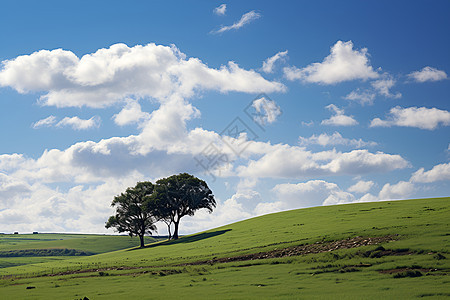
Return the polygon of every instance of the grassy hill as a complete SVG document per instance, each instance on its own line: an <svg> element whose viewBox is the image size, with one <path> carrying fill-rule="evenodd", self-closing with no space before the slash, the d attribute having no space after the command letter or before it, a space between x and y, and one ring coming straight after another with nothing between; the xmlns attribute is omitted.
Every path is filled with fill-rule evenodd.
<svg viewBox="0 0 450 300"><path fill-rule="evenodd" d="M188 298L199 299L219 298L224 299L284 298L407 299L418 297L450 298L450 198L429 199L353 204L303 209L262 216L182 238L171 242L164 241L151 244L144 249L128 249L91 256L1 269L0 294L9 299L22 299L59 298L119 299L139 297L146 299Z"/></svg>
<svg viewBox="0 0 450 300"><path fill-rule="evenodd" d="M70 256L78 256L98 254L108 252L129 248L137 245L139 241L128 236L97 235L91 234L50 234L0 234L0 268L51 261L66 259ZM151 237L146 237L146 242L150 243L158 240Z"/></svg>

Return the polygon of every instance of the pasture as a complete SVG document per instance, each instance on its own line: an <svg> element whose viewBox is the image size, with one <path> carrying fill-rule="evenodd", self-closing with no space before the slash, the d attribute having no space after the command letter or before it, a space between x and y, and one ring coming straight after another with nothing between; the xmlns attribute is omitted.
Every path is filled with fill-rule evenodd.
<svg viewBox="0 0 450 300"><path fill-rule="evenodd" d="M161 241L149 244L145 249L131 248L95 255L6 268L1 269L0 293L8 299L42 299L46 298L89 299L119 299L139 297L147 299L176 299L181 297L196 299L218 298L223 299L292 298L323 299L378 299L382 298L403 299L422 297L441 299L450 297L450 198L411 200L364 203L310 208L277 213L254 218L196 234L183 237L176 241Z"/></svg>

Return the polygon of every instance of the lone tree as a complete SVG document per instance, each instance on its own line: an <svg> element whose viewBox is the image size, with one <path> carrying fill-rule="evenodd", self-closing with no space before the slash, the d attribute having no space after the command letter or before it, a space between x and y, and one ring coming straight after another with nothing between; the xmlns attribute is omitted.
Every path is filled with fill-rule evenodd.
<svg viewBox="0 0 450 300"><path fill-rule="evenodd" d="M128 232L130 236L139 236L140 240L140 247L144 248L144 236L146 233L150 234L156 230L155 219L151 212L146 209L146 203L154 191L154 185L150 182L138 182L134 188L128 188L125 193L116 196L112 202L111 206L116 207L116 214L110 217L106 223L105 227L107 228L114 227L119 232Z"/></svg>
<svg viewBox="0 0 450 300"><path fill-rule="evenodd" d="M216 202L213 195L206 182L186 173L183 173L178 175L173 175L167 178L164 178L157 181L155 187L155 191L151 198L150 202L155 202L151 206L157 207L156 216L161 220L165 220L169 227L171 221L174 225L173 239L178 239L178 232L180 220L183 217L188 215L191 216L198 210L204 208L211 212L216 206Z"/></svg>

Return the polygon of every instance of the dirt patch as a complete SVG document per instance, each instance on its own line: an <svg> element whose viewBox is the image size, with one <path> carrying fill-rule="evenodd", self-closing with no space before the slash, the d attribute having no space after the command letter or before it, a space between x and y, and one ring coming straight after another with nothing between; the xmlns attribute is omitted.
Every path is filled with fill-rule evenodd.
<svg viewBox="0 0 450 300"><path fill-rule="evenodd" d="M410 271L420 271L424 273L427 273L432 271L436 271L438 269L422 268L395 268L397 269L392 269L379 271L380 273L385 274L395 274Z"/></svg>
<svg viewBox="0 0 450 300"><path fill-rule="evenodd" d="M347 249L360 247L370 245L374 245L395 240L398 239L398 235L387 235L389 236L377 237L357 237L331 242L317 242L313 244L290 247L281 249L277 249L267 252L262 252L251 254L232 257L218 258L210 260L178 265L181 266L192 265L209 264L222 263L238 261L244 261L260 259L280 258L283 257L295 256L328 252L340 249Z"/></svg>

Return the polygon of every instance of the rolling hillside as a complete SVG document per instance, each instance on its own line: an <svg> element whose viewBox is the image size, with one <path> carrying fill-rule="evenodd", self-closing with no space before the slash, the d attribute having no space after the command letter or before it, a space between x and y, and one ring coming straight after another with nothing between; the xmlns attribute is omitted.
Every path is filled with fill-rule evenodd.
<svg viewBox="0 0 450 300"><path fill-rule="evenodd" d="M169 242L165 241L150 244L144 249L128 249L85 257L78 257L59 261L0 269L2 276L0 293L9 299L21 299L60 298L119 299L139 297L147 299L180 298L204 299L209 298L326 298L363 299L432 297L437 298L450 298L450 198L377 202L310 208L272 214L250 219Z"/></svg>
<svg viewBox="0 0 450 300"><path fill-rule="evenodd" d="M72 256L84 256L97 254L129 248L137 245L138 241L127 236L100 235L90 234L71 234L42 233L38 234L0 234L0 268L36 263L66 259ZM157 242L158 238L146 237L146 243Z"/></svg>

